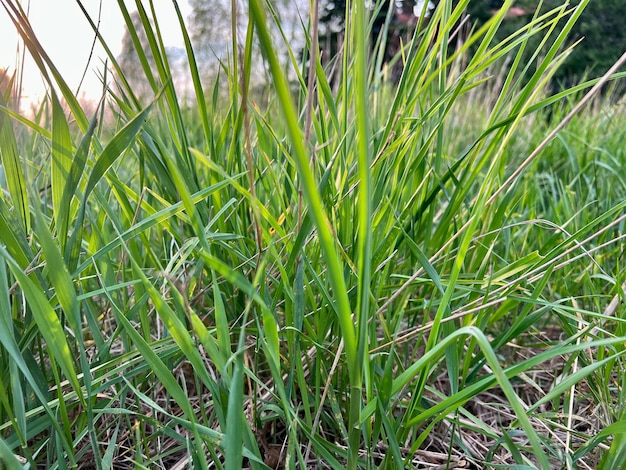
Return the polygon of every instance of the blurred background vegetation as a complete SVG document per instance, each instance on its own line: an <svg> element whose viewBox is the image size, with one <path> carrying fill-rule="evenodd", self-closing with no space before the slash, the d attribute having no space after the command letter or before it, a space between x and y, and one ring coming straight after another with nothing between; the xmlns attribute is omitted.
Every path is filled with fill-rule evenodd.
<svg viewBox="0 0 626 470"><path fill-rule="evenodd" d="M562 66L556 73L553 79L556 86L569 85L578 82L586 76L597 76L607 71L617 60L626 49L626 33L623 26L623 21L626 16L626 3L622 0L596 0L590 2L571 32L570 43L580 40L582 41L567 58ZM540 7L538 14L547 12L564 4L564 0L546 0L541 3L535 0L520 0L515 4L529 14L510 18L505 22L499 30L495 40L498 41L513 33L529 21L536 10ZM475 18L476 23L480 24L488 19L491 11L498 7L498 0L478 0L470 2L469 15ZM575 8L581 0L571 0L568 8ZM532 44L529 50L533 49Z"/></svg>
<svg viewBox="0 0 626 470"><path fill-rule="evenodd" d="M568 86L581 81L584 77L599 76L607 70L626 49L626 33L622 23L626 15L626 3L622 0L593 0L587 7L570 34L569 44L582 41L566 59L553 78L553 88ZM190 0L193 12L188 20L198 62L203 68L203 75L208 83L214 83L220 70L227 66L231 49L229 30L233 25L230 2L219 0ZM424 14L421 25L426 24L430 15L440 0L430 0L427 5L423 0L387 0L378 4L378 8L373 14L373 45L385 22L389 22L386 60L397 54L401 39L406 43L420 22L419 17ZM327 64L340 51L344 30L344 21L346 10L346 0L319 0L320 18L320 47ZM294 50L305 50L306 41L300 23L308 16L309 0L273 0L275 15L283 26L283 31ZM519 0L510 11L494 39L494 43L504 39L532 20L533 15L540 15L564 4L563 0ZM469 4L466 17L460 21L459 30L451 41L451 48L455 47L468 36L472 29L480 28L503 5L501 0L472 0ZM133 68L137 71L136 76L142 77L141 67L134 52L131 38L128 33L125 38L120 62L129 74L127 78L133 81ZM243 3L239 1L242 15L235 25L243 36L246 25L242 20L247 10ZM259 63L253 68L258 74L252 81L261 82L266 74L259 56ZM181 51L170 50L170 54L175 64L178 59L185 59ZM531 39L538 44L528 44L527 51L534 51L541 39L537 37ZM581 0L570 0L569 8L574 9ZM281 56L285 64L291 59L285 50ZM135 17L135 25L141 39L141 25ZM138 78L137 87L145 86L145 82ZM187 68L181 63L180 71ZM531 59L529 52L527 60Z"/></svg>
<svg viewBox="0 0 626 470"><path fill-rule="evenodd" d="M576 83L586 76L600 75L608 70L626 49L626 31L622 24L626 16L626 3L622 0L597 0L589 3L580 19L571 32L570 43L581 40L581 44L574 50L554 76L555 87ZM534 14L540 15L564 4L564 0L546 0L542 2L535 0L519 0L511 10L504 23L499 29L493 41L499 42L520 29L531 20ZM394 4L388 8L381 8L375 21L381 24L386 20L386 15L391 11L397 16L391 20L390 31L405 34L410 21L405 14L411 13L417 16L411 24L416 25L418 16L425 12L426 18L438 4L440 0L431 0L427 6L423 0L387 0L387 5ZM321 19L323 26L324 38L331 54L336 52L336 40L330 37L342 34L347 0L323 0ZM478 28L488 21L502 5L502 0L472 0L467 9L467 17L463 21L465 34L459 34L456 39L461 41L465 39L471 28ZM581 0L573 0L568 3L573 10ZM530 44L526 51L534 51L536 44ZM540 37L535 37L534 42L539 43ZM322 46L326 43L322 40Z"/></svg>

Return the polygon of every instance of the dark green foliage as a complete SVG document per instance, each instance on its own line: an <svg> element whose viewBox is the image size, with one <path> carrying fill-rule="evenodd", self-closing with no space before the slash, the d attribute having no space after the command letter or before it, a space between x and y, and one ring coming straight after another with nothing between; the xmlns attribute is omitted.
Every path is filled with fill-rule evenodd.
<svg viewBox="0 0 626 470"><path fill-rule="evenodd" d="M626 49L626 30L623 26L623 22L626 17L626 2L622 0L595 0L590 2L571 32L569 44L582 39L580 43L557 71L554 77L554 86L560 86L576 83L588 75L597 76L607 71ZM327 56L333 56L337 53L344 27L344 19L346 7L346 0L326 0L322 5L320 14L321 34L321 46ZM494 40L501 41L529 22L539 5L538 0L519 0L514 6L526 11L525 15L506 18ZM477 0L469 3L468 12L473 26L478 27L485 23L502 4L502 0ZM380 13L374 21L373 36L373 43L377 34L385 20L390 0L384 0ZM545 0L539 13L545 13L564 4L562 0ZM414 0L404 0L396 3L396 12L412 12ZM390 24L390 35L404 26L393 20ZM527 50L533 51L541 39L537 37ZM581 0L570 0L570 9L581 4ZM436 6L442 0L432 0ZM458 1L453 0L453 6Z"/></svg>
<svg viewBox="0 0 626 470"><path fill-rule="evenodd" d="M598 0L590 2L573 32L573 39L584 38L580 46L575 49L560 71L557 78L566 81L582 77L587 71L594 75L605 73L626 50L626 33L624 29L624 18L626 18L626 3L622 0ZM549 0L548 5L560 3L555 0ZM574 0L571 4L576 5L581 0Z"/></svg>
<svg viewBox="0 0 626 470"><path fill-rule="evenodd" d="M399 50L399 38L410 33L416 23L413 11L415 4L415 0L402 0L398 1L388 0L382 0L372 5L372 16L370 41L372 46L376 45L379 35L384 31L385 23L389 22L388 36L385 45L385 59L390 60ZM326 0L321 3L320 12L320 46L326 57L333 57L339 52L345 31L346 0Z"/></svg>
<svg viewBox="0 0 626 470"><path fill-rule="evenodd" d="M626 3L622 0L596 0L590 1L570 35L570 44L582 38L582 42L578 45L556 73L554 79L555 86L567 85L578 82L586 75L597 76L607 71L626 50L626 33L622 23L626 17ZM525 16L506 19L495 38L496 42L502 40L530 21L540 2L533 0L521 0L515 4L529 13ZM469 14L474 20L474 25L479 26L489 19L493 10L503 3L496 0L479 0L470 2ZM546 0L541 7L540 13L547 12L562 5L563 0ZM581 3L581 0L571 0L569 8L573 8ZM535 47L529 47L528 51L532 51Z"/></svg>
<svg viewBox="0 0 626 470"><path fill-rule="evenodd" d="M325 2L321 5L320 12L320 23L319 42L325 59L335 57L339 50L342 36L345 25L346 0L330 0Z"/></svg>

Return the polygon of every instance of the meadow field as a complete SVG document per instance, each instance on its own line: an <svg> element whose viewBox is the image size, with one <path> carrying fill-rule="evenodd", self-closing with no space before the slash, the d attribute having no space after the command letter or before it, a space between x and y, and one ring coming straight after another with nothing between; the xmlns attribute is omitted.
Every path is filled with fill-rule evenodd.
<svg viewBox="0 0 626 470"><path fill-rule="evenodd" d="M368 44L370 10L356 1L347 22L343 52L331 62L319 58L316 19L303 18L308 45L304 53L288 47L287 67L275 51L285 36L269 1L250 0L247 27L231 36L231 57L220 64L219 81L205 82L180 12L194 94L184 97L176 91L160 30L149 1L136 0L143 32L139 34L123 1L118 2L129 27L149 95L138 96L113 53L107 59L102 99L93 111L82 105L48 56L17 0L1 0L0 14L9 14L49 86L49 95L33 114L16 110L8 89L0 100L0 155L2 159L0 210L0 469L246 468L626 469L626 421L625 417L626 291L626 113L620 91L620 62L603 76L555 92L549 79L573 46L567 35L588 1L535 15L528 26L497 44L492 39L513 0L455 50L447 44L469 0L443 1L394 60L402 64L399 81L392 81L380 44ZM266 83L251 83L251 67L262 55ZM526 46L534 36L543 39L528 61Z"/></svg>

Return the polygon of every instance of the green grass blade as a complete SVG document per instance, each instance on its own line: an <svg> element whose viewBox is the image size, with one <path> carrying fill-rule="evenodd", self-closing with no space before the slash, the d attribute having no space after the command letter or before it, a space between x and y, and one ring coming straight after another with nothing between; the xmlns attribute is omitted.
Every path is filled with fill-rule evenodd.
<svg viewBox="0 0 626 470"><path fill-rule="evenodd" d="M43 292L22 270L9 254L4 247L0 246L0 254L5 260L23 290L35 320L51 354L58 363L75 392L82 398L81 387L73 363L73 356L67 342L63 327L56 313Z"/></svg>
<svg viewBox="0 0 626 470"><path fill-rule="evenodd" d="M124 154L134 140L141 129L151 110L154 103L152 103L134 117L120 130L115 135L107 145L99 156L92 170L85 189L83 197L85 201L88 196L110 167L120 156Z"/></svg>
<svg viewBox="0 0 626 470"><path fill-rule="evenodd" d="M72 200L76 193L80 182L83 176L91 142L97 125L97 119L94 115L86 134L83 137L79 146L75 154L66 180L64 186L60 202L55 208L57 233L62 251L67 245L67 240L69 229L69 221L74 219L75 212L72 208ZM72 250L71 245L65 254L67 260L69 256ZM75 230L80 230L80 227L74 227Z"/></svg>
<svg viewBox="0 0 626 470"><path fill-rule="evenodd" d="M2 463L2 467L8 470L23 470L24 466L17 457L10 449L2 438L0 438L0 463Z"/></svg>
<svg viewBox="0 0 626 470"><path fill-rule="evenodd" d="M333 287L339 320L347 354L350 362L358 362L356 332L352 321L350 304L347 295L347 289L328 218L325 214L321 198L317 190L313 173L310 168L301 130L298 125L299 121L290 96L289 87L274 50L265 22L265 14L261 0L252 0L250 4L252 18L256 25L263 52L268 60L274 83L280 102L293 147L295 161L302 180L304 194L309 204L311 213L320 237L320 241L328 267L330 281ZM357 377L353 377L355 383L361 382Z"/></svg>
<svg viewBox="0 0 626 470"><path fill-rule="evenodd" d="M70 175L72 164L72 158L74 151L68 123L65 114L56 94L53 90L51 94L52 110L51 174L52 198L54 213L54 218L56 225L61 227L64 239L67 232L67 226L60 226L60 221L64 225L68 217L69 207L62 206L63 197Z"/></svg>
<svg viewBox="0 0 626 470"><path fill-rule="evenodd" d="M30 225L30 215L28 205L28 193L24 174L20 158L12 122L7 113L0 111L0 155L2 163L4 175L11 199L15 208L16 215L19 221L23 231L28 232ZM0 106L5 106L3 99L0 95Z"/></svg>

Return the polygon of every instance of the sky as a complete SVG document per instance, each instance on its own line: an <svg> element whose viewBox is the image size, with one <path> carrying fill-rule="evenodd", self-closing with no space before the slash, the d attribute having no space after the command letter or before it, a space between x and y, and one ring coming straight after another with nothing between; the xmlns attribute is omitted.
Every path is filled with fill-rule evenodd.
<svg viewBox="0 0 626 470"><path fill-rule="evenodd" d="M94 32L80 9L76 0L7 0L11 3L19 1L25 10L29 12L29 18L34 31L40 42L71 88L76 91L86 69L87 71L79 97L96 98L101 93L102 87L99 77L103 69L103 62L106 56L102 47L97 44L90 62L89 57L94 38ZM100 30L107 43L116 55L120 52L125 25L116 0L82 0L83 4L95 23L97 23L99 6L102 2ZM22 47L19 43L15 29L6 10L0 5L0 68L7 68L12 71L16 69ZM153 0L166 45L170 47L183 47L183 42L172 0ZM26 52L23 79L23 99L27 102L37 102L45 93L45 87L38 70ZM189 15L190 9L187 0L178 0L184 19ZM134 10L132 1L125 0L130 11Z"/></svg>

